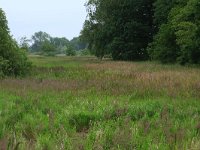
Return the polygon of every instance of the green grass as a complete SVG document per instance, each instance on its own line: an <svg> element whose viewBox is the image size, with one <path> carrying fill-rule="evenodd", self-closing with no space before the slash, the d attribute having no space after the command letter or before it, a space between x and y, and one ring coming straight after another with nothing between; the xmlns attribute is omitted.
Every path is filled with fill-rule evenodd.
<svg viewBox="0 0 200 150"><path fill-rule="evenodd" d="M100 61L92 57L29 57L34 65L32 73L29 77L22 79L7 78L0 81L0 149L6 148L9 149L73 149L121 149L167 149L198 149L200 146L200 71L198 67L186 67L167 65L162 65L151 62L115 62L108 60Z"/></svg>

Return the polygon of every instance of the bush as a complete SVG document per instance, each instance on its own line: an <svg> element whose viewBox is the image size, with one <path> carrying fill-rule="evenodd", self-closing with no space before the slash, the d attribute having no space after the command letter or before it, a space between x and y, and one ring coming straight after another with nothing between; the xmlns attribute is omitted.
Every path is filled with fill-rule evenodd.
<svg viewBox="0 0 200 150"><path fill-rule="evenodd" d="M90 49L84 49L80 51L80 56L90 56L91 54L89 50Z"/></svg>
<svg viewBox="0 0 200 150"><path fill-rule="evenodd" d="M76 52L72 46L68 46L66 49L66 55L69 56L75 56L76 54Z"/></svg>
<svg viewBox="0 0 200 150"><path fill-rule="evenodd" d="M1 77L8 76L23 76L27 75L30 71L31 67L31 63L28 60L26 54L26 52L18 48L14 49L11 48L9 52L9 56L7 57L2 56L2 54L1 53L0 60L0 75Z"/></svg>

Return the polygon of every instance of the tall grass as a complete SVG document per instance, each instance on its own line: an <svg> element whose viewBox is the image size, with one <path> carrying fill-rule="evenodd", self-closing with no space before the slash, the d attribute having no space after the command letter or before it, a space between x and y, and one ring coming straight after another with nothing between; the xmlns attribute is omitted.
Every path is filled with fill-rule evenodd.
<svg viewBox="0 0 200 150"><path fill-rule="evenodd" d="M101 61L91 57L30 57L35 67L32 71L32 75L23 79L8 78L0 81L0 149L198 149L200 146L200 71L198 67L186 67L167 65L162 65L151 62L114 62L109 60Z"/></svg>

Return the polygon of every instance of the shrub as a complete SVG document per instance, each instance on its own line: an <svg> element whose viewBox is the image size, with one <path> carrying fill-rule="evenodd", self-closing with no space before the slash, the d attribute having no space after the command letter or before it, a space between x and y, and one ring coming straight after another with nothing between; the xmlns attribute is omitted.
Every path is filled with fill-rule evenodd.
<svg viewBox="0 0 200 150"><path fill-rule="evenodd" d="M91 51L90 53L89 49L84 49L80 51L80 55L83 56L90 56L91 55Z"/></svg>
<svg viewBox="0 0 200 150"><path fill-rule="evenodd" d="M68 46L66 49L66 55L69 56L75 56L76 54L76 52L72 46Z"/></svg>

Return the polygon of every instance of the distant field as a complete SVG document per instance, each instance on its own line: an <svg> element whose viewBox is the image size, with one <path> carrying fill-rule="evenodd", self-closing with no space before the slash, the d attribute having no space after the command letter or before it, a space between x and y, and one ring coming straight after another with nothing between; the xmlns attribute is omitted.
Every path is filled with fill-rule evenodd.
<svg viewBox="0 0 200 150"><path fill-rule="evenodd" d="M34 57L30 57L34 67L30 76L22 79L7 78L0 81L0 149L46 149L53 150L57 149L86 150L106 150L111 149L130 150L134 149L138 150L157 149L162 150L175 149L180 150L184 149L199 150L200 146L200 68L196 67L183 67L176 65L162 65L151 62L125 62L106 60L101 61L91 57Z"/></svg>

